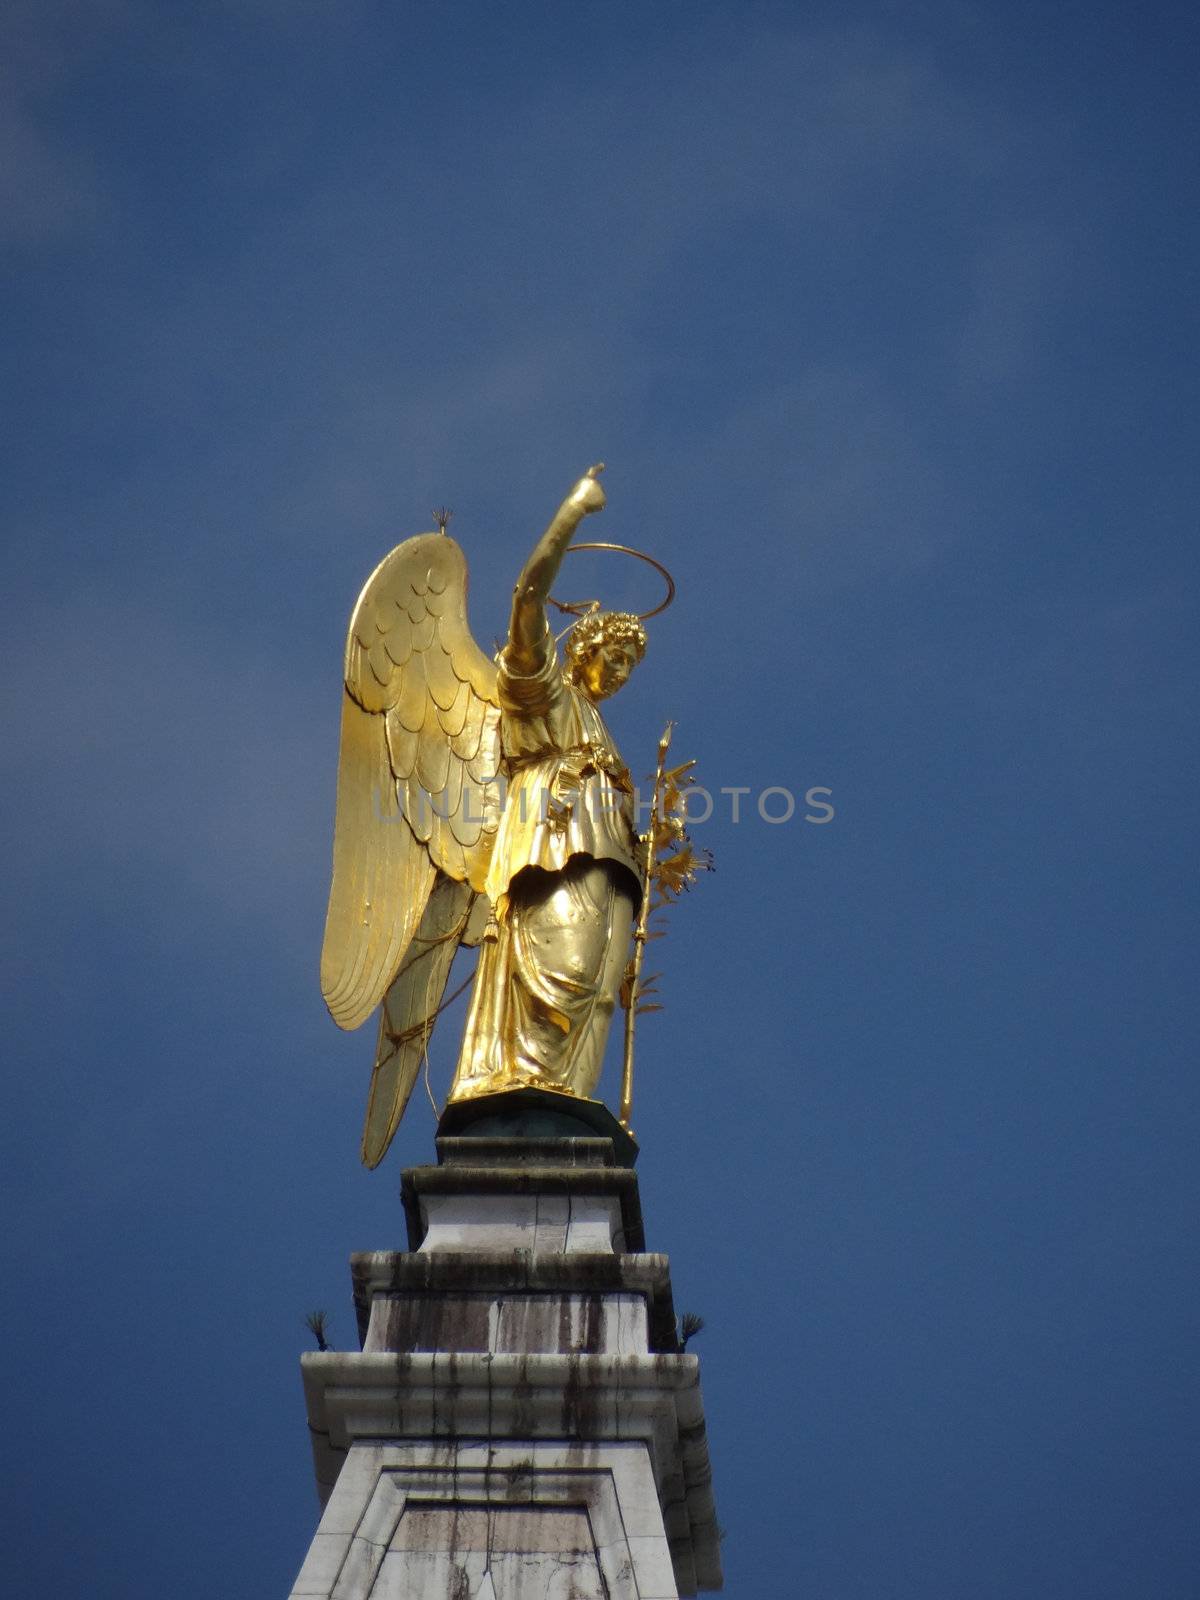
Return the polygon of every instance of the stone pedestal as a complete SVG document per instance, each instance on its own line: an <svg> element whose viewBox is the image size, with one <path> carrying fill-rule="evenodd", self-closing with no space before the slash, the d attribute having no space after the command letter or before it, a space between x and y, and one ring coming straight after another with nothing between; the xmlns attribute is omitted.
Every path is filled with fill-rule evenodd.
<svg viewBox="0 0 1200 1600"><path fill-rule="evenodd" d="M678 1349L667 1258L645 1252L635 1173L616 1163L609 1138L476 1136L439 1138L437 1167L409 1170L403 1184L410 1250L356 1255L352 1261L362 1351L306 1354L302 1368L323 1518L291 1595L299 1600L671 1600L722 1585L697 1359Z"/></svg>

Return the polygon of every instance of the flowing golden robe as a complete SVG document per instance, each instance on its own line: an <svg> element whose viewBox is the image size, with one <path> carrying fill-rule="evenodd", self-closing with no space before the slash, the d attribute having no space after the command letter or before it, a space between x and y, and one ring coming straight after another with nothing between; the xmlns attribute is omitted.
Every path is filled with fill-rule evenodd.
<svg viewBox="0 0 1200 1600"><path fill-rule="evenodd" d="M507 650L500 659L501 748L508 792L485 886L496 915L483 941L461 1054L450 1101L528 1085L589 1097L598 1083L608 1029L627 959L639 889L630 779L596 705L564 677L552 637L547 631L539 650L540 664L527 676L512 671Z"/></svg>

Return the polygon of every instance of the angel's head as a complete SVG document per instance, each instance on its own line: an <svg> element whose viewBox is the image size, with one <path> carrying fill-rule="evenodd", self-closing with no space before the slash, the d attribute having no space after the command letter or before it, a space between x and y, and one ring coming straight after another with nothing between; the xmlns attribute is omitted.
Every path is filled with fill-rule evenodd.
<svg viewBox="0 0 1200 1600"><path fill-rule="evenodd" d="M628 613L596 611L585 615L571 630L566 643L566 677L594 701L603 699L617 692L628 679L633 669L643 659L647 641L645 629L637 616Z"/></svg>

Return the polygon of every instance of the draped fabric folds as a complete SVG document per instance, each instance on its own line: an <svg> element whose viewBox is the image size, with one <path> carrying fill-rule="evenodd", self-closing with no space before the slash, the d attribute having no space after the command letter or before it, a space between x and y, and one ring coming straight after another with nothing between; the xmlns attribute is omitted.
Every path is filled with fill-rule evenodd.
<svg viewBox="0 0 1200 1600"><path fill-rule="evenodd" d="M550 874L532 866L513 881L495 929L481 944L479 966L451 1101L527 1085L591 1097L599 1080L607 1036L627 956L635 909L631 883L608 864L577 855L561 873Z"/></svg>
<svg viewBox="0 0 1200 1600"><path fill-rule="evenodd" d="M564 678L553 641L547 633L536 671L523 675L513 672L502 654L498 679L502 757L509 786L486 885L496 916L481 945L479 964L451 1101L529 1084L589 1098L599 1079L607 1036L627 958L639 892L630 780L596 706Z"/></svg>

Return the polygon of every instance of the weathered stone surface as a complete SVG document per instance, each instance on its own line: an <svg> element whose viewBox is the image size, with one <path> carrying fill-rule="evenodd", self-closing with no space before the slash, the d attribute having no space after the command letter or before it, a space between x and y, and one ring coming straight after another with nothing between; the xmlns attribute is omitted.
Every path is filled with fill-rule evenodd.
<svg viewBox="0 0 1200 1600"><path fill-rule="evenodd" d="M646 1301L638 1294L444 1294L382 1296L374 1300L365 1351L421 1351L515 1353L529 1351L631 1354L648 1349Z"/></svg>
<svg viewBox="0 0 1200 1600"><path fill-rule="evenodd" d="M646 1451L660 1517L658 1535L669 1549L681 1593L720 1586L719 1545L696 1357L687 1355L591 1356L416 1353L407 1355L327 1352L307 1354L302 1361L317 1475L324 1497L344 1473L343 1464L359 1445L388 1438L443 1443L452 1450L463 1438L566 1442L601 1450L618 1443L639 1443Z"/></svg>
<svg viewBox="0 0 1200 1600"><path fill-rule="evenodd" d="M351 1257L359 1338L366 1349L484 1349L482 1310L477 1311L474 1336L468 1326L455 1336L456 1344L406 1343L389 1329L406 1325L392 1322L397 1302L419 1303L432 1307L445 1302L463 1305L462 1319L469 1324L471 1316L464 1303L472 1299L508 1305L522 1297L638 1297L645 1307L648 1348L653 1353L677 1352L676 1324L667 1257L657 1254L622 1255L576 1252L540 1256L527 1249L501 1252L364 1252ZM419 1322L437 1317L431 1308L410 1313ZM562 1348L529 1343L525 1348Z"/></svg>
<svg viewBox="0 0 1200 1600"><path fill-rule="evenodd" d="M418 1248L424 1252L529 1250L536 1254L613 1252L615 1240L625 1237L618 1196L544 1192L515 1194L474 1190L467 1192L438 1193L427 1190L419 1194L418 1207L425 1234Z"/></svg>
<svg viewBox="0 0 1200 1600"><path fill-rule="evenodd" d="M352 1262L362 1352L314 1352L301 1359L315 1464L325 1514L293 1593L294 1600L426 1600L666 1600L721 1586L719 1548L696 1358L678 1350L667 1258L625 1248L631 1235L641 1247L641 1216L634 1173L613 1163L611 1140L473 1138L439 1139L439 1166L406 1172L404 1190L412 1250L359 1253Z"/></svg>
<svg viewBox="0 0 1200 1600"><path fill-rule="evenodd" d="M439 1166L410 1169L403 1174L402 1189L410 1251L424 1248L431 1228L436 1231L428 1249L529 1249L545 1254L572 1249L640 1252L646 1247L636 1176L630 1168L614 1165L611 1140L566 1138L530 1140L461 1138L438 1140Z"/></svg>
<svg viewBox="0 0 1200 1600"><path fill-rule="evenodd" d="M604 1137L546 1137L534 1138L482 1137L477 1135L465 1137L438 1137L435 1143L439 1166L498 1167L509 1171L532 1166L548 1167L576 1166L593 1169L618 1165L612 1140Z"/></svg>
<svg viewBox="0 0 1200 1600"><path fill-rule="evenodd" d="M448 1448L390 1442L356 1444L330 1504L323 1527L292 1591L293 1600L453 1600L457 1598L511 1600L676 1600L679 1593L662 1528L638 1533L655 1498L644 1449L619 1443L601 1449L553 1443L458 1444Z"/></svg>

